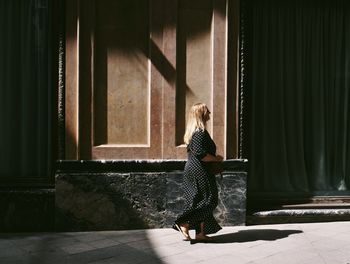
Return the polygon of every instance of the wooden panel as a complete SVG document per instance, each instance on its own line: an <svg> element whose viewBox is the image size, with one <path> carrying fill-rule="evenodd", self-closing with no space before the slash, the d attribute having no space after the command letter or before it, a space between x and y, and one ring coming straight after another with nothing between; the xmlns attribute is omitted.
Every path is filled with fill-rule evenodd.
<svg viewBox="0 0 350 264"><path fill-rule="evenodd" d="M227 137L232 135L227 135L227 122L235 122L231 113L230 117L227 116L227 100L235 100L235 98L228 98L227 86L227 37L228 33L227 18L227 0L209 1L189 1L179 0L178 16L177 47L177 72L176 109L176 124L175 147L176 158L186 158L187 155L183 143L183 136L185 129L185 125L186 115L189 109L194 103L203 102L207 104L212 113L210 122L208 124L208 130L213 138L217 146L217 152L227 158L226 145ZM231 85L229 89L235 89L236 85ZM230 91L230 95L235 94L235 91Z"/></svg>
<svg viewBox="0 0 350 264"><path fill-rule="evenodd" d="M183 13L185 26L186 44L186 62L185 66L186 72L186 114L193 104L199 102L204 102L211 108L210 100L212 97L213 73L212 48L212 30L211 26L212 18L212 9L206 10L185 10Z"/></svg>
<svg viewBox="0 0 350 264"><path fill-rule="evenodd" d="M67 47L66 127L67 135L67 157L75 159L185 159L187 155L183 140L187 111L194 102L205 102L213 113L208 129L217 144L219 154L230 148L225 142L235 143L235 111L231 108L235 105L236 84L227 84L227 37L228 33L227 20L227 0L197 0L193 1L179 0L92 0L80 1L78 6L76 1L67 3ZM237 56L231 56L230 65L237 65Z"/></svg>
<svg viewBox="0 0 350 264"><path fill-rule="evenodd" d="M147 1L113 0L96 1L95 42L95 72L94 95L96 99L94 106L96 111L95 122L95 145L108 144L133 146L134 145L149 145L149 128L150 122L149 118L150 70L148 59L149 55L148 48L149 39L148 32L148 10Z"/></svg>
<svg viewBox="0 0 350 264"><path fill-rule="evenodd" d="M93 70L94 79L93 84L93 138L92 159L145 159L160 158L162 154L161 147L161 138L162 98L161 94L162 86L162 78L160 74L160 68L156 66L157 49L162 47L163 38L159 26L163 21L159 19L163 6L153 0L151 9L149 0L107 0L99 1L95 0L96 12L95 12Z"/></svg>
<svg viewBox="0 0 350 264"><path fill-rule="evenodd" d="M177 137L176 144L179 145L183 144L183 135L185 130L186 114L194 103L205 102L211 110L212 106L213 68L212 51L213 47L212 36L212 15L213 11L211 3L211 0L202 1L196 6L185 0L181 0L179 8L177 37L178 41L177 53L178 59L178 73L177 96ZM211 130L211 125L209 122L208 129Z"/></svg>

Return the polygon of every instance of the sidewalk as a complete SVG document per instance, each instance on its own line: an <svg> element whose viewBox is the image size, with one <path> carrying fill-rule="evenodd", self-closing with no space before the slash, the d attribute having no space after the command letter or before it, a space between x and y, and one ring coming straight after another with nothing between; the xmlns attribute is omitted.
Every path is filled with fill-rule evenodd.
<svg viewBox="0 0 350 264"><path fill-rule="evenodd" d="M182 240L180 233L170 229L160 229L121 231L80 232L54 233L36 233L0 234L0 264L18 263L43 264L47 263L54 264L76 263L107 264L135 264L139 263L154 264L218 263L255 264L350 264L350 222L330 222L324 223L270 225L225 227L215 235L215 242L205 244L201 243L191 244Z"/></svg>

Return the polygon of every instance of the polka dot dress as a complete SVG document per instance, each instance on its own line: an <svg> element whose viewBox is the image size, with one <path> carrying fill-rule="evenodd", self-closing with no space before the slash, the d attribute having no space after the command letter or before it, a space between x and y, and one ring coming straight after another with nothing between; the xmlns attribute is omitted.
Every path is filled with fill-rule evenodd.
<svg viewBox="0 0 350 264"><path fill-rule="evenodd" d="M200 223L204 222L204 230L206 234L210 234L215 233L221 229L220 225L219 225L212 214L218 203L218 193L215 175L210 175L203 165L202 158L207 154L216 155L216 145L206 130L197 129L193 135L190 143L187 148L188 154L188 159L185 166L184 173L183 185L185 201L185 205L183 213L179 216L175 222L177 224L187 223L190 225L190 229L195 229L196 233L200 233Z"/></svg>

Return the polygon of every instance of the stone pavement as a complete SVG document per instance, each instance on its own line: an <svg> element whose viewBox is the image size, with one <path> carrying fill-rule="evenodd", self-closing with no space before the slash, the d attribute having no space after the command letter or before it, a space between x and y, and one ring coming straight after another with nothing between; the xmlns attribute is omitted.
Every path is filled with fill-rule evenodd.
<svg viewBox="0 0 350 264"><path fill-rule="evenodd" d="M180 234L172 229L158 229L123 231L74 232L56 233L0 233L0 264L18 263L43 264L47 263L54 264L76 263L107 264L135 264L139 263L152 264L202 263L275 264L350 264L350 222L328 222L321 223L245 226L224 227L220 232L212 236L216 239L211 243L198 243L192 244L182 240Z"/></svg>

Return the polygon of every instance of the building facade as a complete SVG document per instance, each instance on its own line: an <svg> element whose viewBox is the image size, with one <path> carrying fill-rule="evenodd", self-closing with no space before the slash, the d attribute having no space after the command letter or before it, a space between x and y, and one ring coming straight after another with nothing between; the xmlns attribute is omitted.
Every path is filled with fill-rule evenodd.
<svg viewBox="0 0 350 264"><path fill-rule="evenodd" d="M94 230L169 227L183 205L181 192L182 172L187 153L183 140L187 109L196 102L205 102L213 113L208 129L217 145L218 152L224 156L225 173L218 180L220 201L216 215L222 225L249 224L267 219L261 212L278 215L265 221L292 221L348 219L349 176L346 163L348 157L346 143L349 136L346 115L341 117L334 131L329 123L309 128L301 125L326 117L307 115L325 107L307 109L305 105L292 103L318 97L319 89L308 90L302 81L325 81L322 76L330 76L324 90L328 94L341 87L338 98L346 98L348 87L347 56L333 65L339 66L334 73L331 67L315 77L318 67L306 67L299 73L295 69L302 65L314 65L305 54L305 47L313 47L332 30L322 26L320 36L307 34L320 25L333 25L339 11L345 18L349 7L342 2L292 2L237 0L121 0L25 1L3 1L1 28L7 37L2 49L2 110L0 115L2 122L11 124L2 131L1 203L3 207L2 224L4 230ZM341 38L338 55L348 54L346 29L339 25L348 25L347 20L337 21ZM329 60L338 54L328 53L338 40L326 42L319 50L326 57L316 65L328 65ZM336 104L327 103L327 113L347 113L347 100L339 110ZM325 149L316 149L318 142L307 144L313 137L330 142ZM313 13L317 14L315 20L296 23ZM321 129L334 137L319 137ZM287 205L292 206L292 212L278 210ZM294 40L301 52L289 43ZM291 217L299 209L300 218ZM339 136L343 137L342 143L333 140ZM305 170L293 169L303 165ZM326 157L320 164L318 157ZM303 136L293 137L299 131ZM304 117L293 123L297 116ZM298 77L301 82L291 82ZM288 36L288 30L296 33ZM344 168L340 174L336 168ZM332 131L343 132L340 136ZM334 80L341 80L334 86Z"/></svg>

